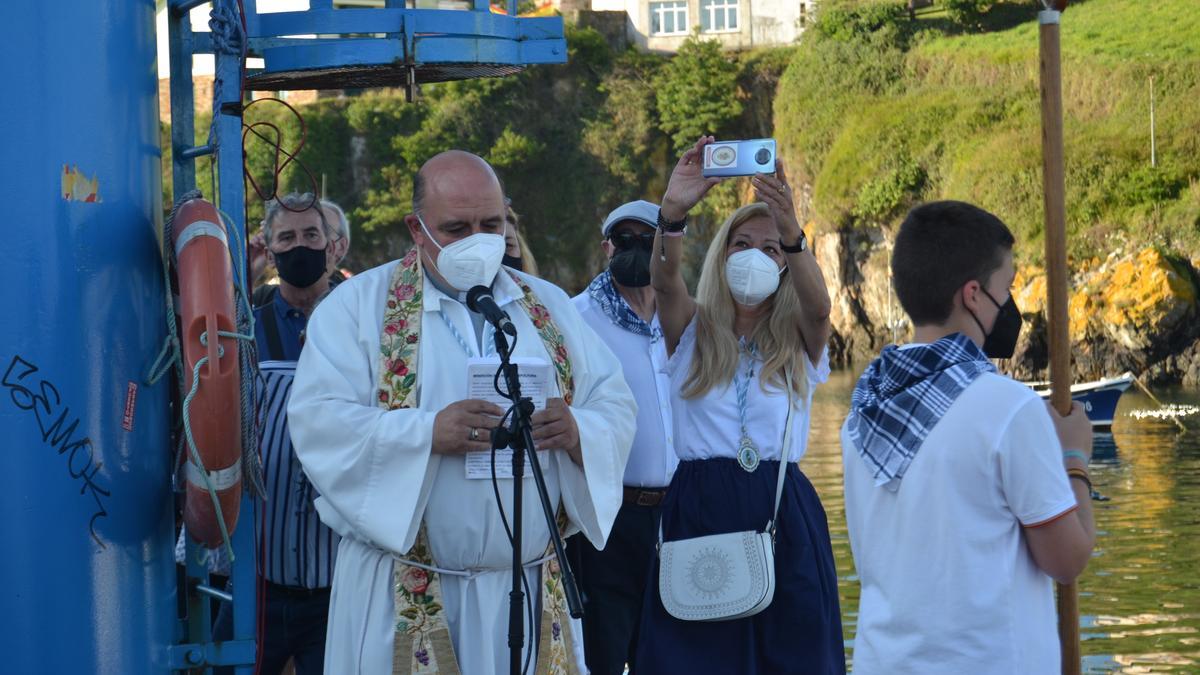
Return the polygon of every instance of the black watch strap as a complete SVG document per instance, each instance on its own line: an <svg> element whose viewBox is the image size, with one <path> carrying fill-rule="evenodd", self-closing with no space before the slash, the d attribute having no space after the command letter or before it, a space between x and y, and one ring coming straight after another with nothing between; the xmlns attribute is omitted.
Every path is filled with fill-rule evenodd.
<svg viewBox="0 0 1200 675"><path fill-rule="evenodd" d="M660 208L656 220L657 227L666 232L680 232L686 230L687 219L686 214L682 220L675 222L669 221L665 219Z"/></svg>
<svg viewBox="0 0 1200 675"><path fill-rule="evenodd" d="M797 241L794 245L788 245L781 242L780 246L783 251L787 253L800 253L808 249L807 239L805 233L801 230L800 235Z"/></svg>

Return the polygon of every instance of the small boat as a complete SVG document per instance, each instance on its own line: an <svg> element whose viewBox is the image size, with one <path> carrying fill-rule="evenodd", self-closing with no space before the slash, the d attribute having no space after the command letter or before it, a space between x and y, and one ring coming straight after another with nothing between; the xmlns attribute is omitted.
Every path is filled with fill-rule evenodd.
<svg viewBox="0 0 1200 675"><path fill-rule="evenodd" d="M1076 384L1071 387L1072 399L1083 403L1086 413L1094 428L1106 428L1112 426L1120 396L1134 383L1134 375L1128 372L1120 376L1091 382ZM1031 382L1026 384L1035 390L1042 399L1050 399L1050 382Z"/></svg>

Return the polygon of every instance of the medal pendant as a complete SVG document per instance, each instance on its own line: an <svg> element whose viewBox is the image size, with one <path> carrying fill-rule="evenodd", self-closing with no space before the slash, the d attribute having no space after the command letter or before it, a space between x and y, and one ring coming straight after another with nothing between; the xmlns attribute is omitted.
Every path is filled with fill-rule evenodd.
<svg viewBox="0 0 1200 675"><path fill-rule="evenodd" d="M740 442L737 454L737 460L740 466L747 472L754 472L759 465L760 459L759 453L755 445L749 438L744 436Z"/></svg>

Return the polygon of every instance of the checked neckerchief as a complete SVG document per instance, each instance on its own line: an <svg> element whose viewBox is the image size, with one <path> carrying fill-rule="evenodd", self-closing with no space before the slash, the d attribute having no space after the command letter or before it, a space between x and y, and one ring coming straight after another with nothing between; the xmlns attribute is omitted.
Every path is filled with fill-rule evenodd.
<svg viewBox="0 0 1200 675"><path fill-rule="evenodd" d="M650 337L654 334L651 326L633 311L614 286L610 270L605 269L587 287L588 294L615 326L635 334Z"/></svg>
<svg viewBox="0 0 1200 675"><path fill-rule="evenodd" d="M954 333L931 344L900 347L890 345L869 365L859 380L852 395L847 427L852 442L872 470L876 486L885 485L892 491L898 490L900 481L929 433L963 391L981 374L997 370L976 344L961 333Z"/></svg>

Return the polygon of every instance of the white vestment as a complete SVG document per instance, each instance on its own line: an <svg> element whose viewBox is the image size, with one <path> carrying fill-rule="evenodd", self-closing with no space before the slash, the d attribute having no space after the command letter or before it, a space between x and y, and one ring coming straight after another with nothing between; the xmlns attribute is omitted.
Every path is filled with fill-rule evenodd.
<svg viewBox="0 0 1200 675"><path fill-rule="evenodd" d="M468 309L424 280L416 409L385 410L378 405L381 329L396 260L348 279L320 304L311 318L287 411L295 450L309 478L321 496L315 501L322 520L342 537L333 582L326 647L325 672L391 674L394 638L393 555L402 558L413 545L423 518L435 566L468 572L471 576L440 575L446 618L462 673L471 675L508 672L508 612L512 551L501 522L491 480L467 480L463 457L431 454L434 418L447 405L467 398L467 344L477 357L479 346ZM564 505L572 531L582 531L593 545L602 549L622 501L622 477L634 433L636 405L615 357L589 328L561 289L537 278L521 275L562 331L574 373L573 414L582 444L583 468L575 464L563 450L540 454L551 503ZM502 269L493 288L497 303L510 315L519 335L515 357L539 357L553 363L534 325L518 302L524 293ZM523 501L523 558L527 564L541 559L550 535L532 479L525 479ZM536 617L540 595L540 569L526 567ZM512 514L511 478L499 480L505 514ZM538 638L526 615L526 649Z"/></svg>

